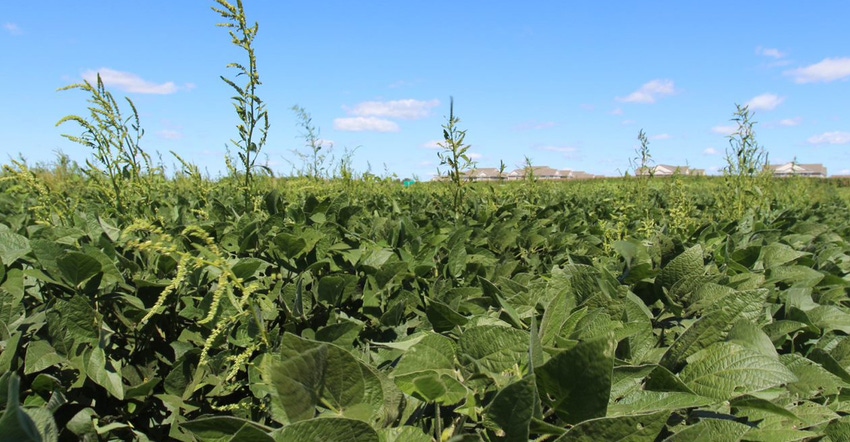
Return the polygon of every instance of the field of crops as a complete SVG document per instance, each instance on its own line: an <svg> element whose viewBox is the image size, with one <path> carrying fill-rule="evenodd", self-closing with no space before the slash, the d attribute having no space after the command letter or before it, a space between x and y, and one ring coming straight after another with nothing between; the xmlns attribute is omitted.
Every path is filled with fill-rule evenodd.
<svg viewBox="0 0 850 442"><path fill-rule="evenodd" d="M237 180L150 177L127 185L120 207L107 188L72 169L32 170L8 167L0 182L0 389L5 407L0 423L1 440L126 440L279 441L580 440L841 441L850 439L850 335L848 205L840 187L822 180L791 179L762 182L757 193L735 194L725 178L624 179L561 183L528 182L464 186L461 207L452 206L452 183L420 183L408 188L391 180L258 179L247 208Z"/></svg>

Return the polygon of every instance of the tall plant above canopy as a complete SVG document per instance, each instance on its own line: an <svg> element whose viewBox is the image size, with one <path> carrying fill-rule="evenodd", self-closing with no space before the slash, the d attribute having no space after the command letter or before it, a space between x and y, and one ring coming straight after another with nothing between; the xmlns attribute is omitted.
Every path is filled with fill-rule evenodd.
<svg viewBox="0 0 850 442"><path fill-rule="evenodd" d="M242 0L237 0L236 7L226 0L215 0L222 8L211 8L227 21L217 25L229 29L232 43L246 52L248 60L247 66L239 63L229 63L226 68L238 69L237 77L244 76L246 80L243 86L237 85L235 81L223 76L219 77L237 93L232 98L235 109L240 121L238 125L239 139L230 142L238 148L238 154L244 175L243 192L246 207L249 207L256 159L266 142L269 126L268 113L264 103L256 94L257 87L261 85L253 43L258 31L258 23L249 26Z"/></svg>

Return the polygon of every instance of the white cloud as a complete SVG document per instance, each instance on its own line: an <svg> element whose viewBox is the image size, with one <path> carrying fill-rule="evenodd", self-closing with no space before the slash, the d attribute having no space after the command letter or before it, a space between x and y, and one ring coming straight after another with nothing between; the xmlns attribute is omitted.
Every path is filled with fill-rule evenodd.
<svg viewBox="0 0 850 442"><path fill-rule="evenodd" d="M85 71L82 75L83 78L91 83L95 83L99 74L105 86L114 86L128 93L151 94L165 95L174 93L178 91L178 87L172 82L158 84L147 81L136 75L131 73L119 71L107 68L102 68L96 71L92 70Z"/></svg>
<svg viewBox="0 0 850 442"><path fill-rule="evenodd" d="M756 48L756 54L776 59L781 59L787 56L787 53L781 52L780 50L773 48L765 48L760 46Z"/></svg>
<svg viewBox="0 0 850 442"><path fill-rule="evenodd" d="M475 161L479 160L483 158L483 155L479 153L472 152L467 154L470 160Z"/></svg>
<svg viewBox="0 0 850 442"><path fill-rule="evenodd" d="M850 58L827 58L818 63L805 67L785 72L785 74L794 77L794 81L799 84L823 82L825 83L850 77Z"/></svg>
<svg viewBox="0 0 850 442"><path fill-rule="evenodd" d="M766 93L753 98L746 103L749 109L753 111L758 110L762 110L769 111L774 109L784 102L785 97L780 97L774 94Z"/></svg>
<svg viewBox="0 0 850 442"><path fill-rule="evenodd" d="M830 144L835 145L850 144L850 133L846 132L834 131L832 132L828 132L818 135L811 137L807 140L810 144Z"/></svg>
<svg viewBox="0 0 850 442"><path fill-rule="evenodd" d="M335 130L359 132L363 131L382 132L399 132L399 126L393 121L372 117L354 117L350 118L335 118L333 126Z"/></svg>
<svg viewBox="0 0 850 442"><path fill-rule="evenodd" d="M427 101L423 101L411 99L387 101L371 101L360 103L352 109L348 110L349 114L360 117L368 117L391 118L410 120L422 119L430 116L431 109L439 105L440 101L435 99Z"/></svg>
<svg viewBox="0 0 850 442"><path fill-rule="evenodd" d="M23 33L22 29L15 23L8 22L3 24L3 27L9 34L14 35L22 35Z"/></svg>
<svg viewBox="0 0 850 442"><path fill-rule="evenodd" d="M779 126L790 127L797 126L802 122L802 118L798 117L794 117L796 118L783 119L779 121Z"/></svg>
<svg viewBox="0 0 850 442"><path fill-rule="evenodd" d="M706 148L703 152L704 155L718 155L720 152L716 149L712 147L708 147L710 148Z"/></svg>
<svg viewBox="0 0 850 442"><path fill-rule="evenodd" d="M655 103L657 99L663 96L671 95L677 92L673 81L664 79L656 79L642 85L641 88L634 92L623 98L617 97L617 101L632 103L641 103L650 104Z"/></svg>
<svg viewBox="0 0 850 442"><path fill-rule="evenodd" d="M171 129L165 129L155 133L159 137L168 140L179 140L183 138L183 134L180 131Z"/></svg>
<svg viewBox="0 0 850 442"><path fill-rule="evenodd" d="M711 131L716 134L728 136L734 133L738 130L738 126L726 125L721 125L712 127Z"/></svg>
<svg viewBox="0 0 850 442"><path fill-rule="evenodd" d="M431 149L438 150L443 148L438 144L442 142L443 141L433 140L422 144L421 147L423 147L427 149Z"/></svg>
<svg viewBox="0 0 850 442"><path fill-rule="evenodd" d="M610 115L618 116L622 116L624 113L622 109L620 108L616 108L610 112Z"/></svg>
<svg viewBox="0 0 850 442"><path fill-rule="evenodd" d="M650 140L668 140L672 138L671 134L663 133L662 134L654 135L649 137Z"/></svg>
<svg viewBox="0 0 850 442"><path fill-rule="evenodd" d="M626 119L628 120L624 120L620 123L623 125L631 125L636 123L636 121L631 119Z"/></svg>

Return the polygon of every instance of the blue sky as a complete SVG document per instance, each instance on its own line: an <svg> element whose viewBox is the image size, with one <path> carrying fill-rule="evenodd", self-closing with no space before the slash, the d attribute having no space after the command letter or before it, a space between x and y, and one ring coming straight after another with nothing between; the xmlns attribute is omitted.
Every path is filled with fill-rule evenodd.
<svg viewBox="0 0 850 442"><path fill-rule="evenodd" d="M723 166L735 104L749 104L755 113L757 139L769 153L772 162L824 163L831 174L850 174L850 25L850 3L844 1L584 2L548 1L290 1L244 0L249 20L261 24L255 44L262 85L257 91L267 104L272 126L262 160L283 175L303 165L291 151L304 148L293 105L305 107L336 157L351 149L356 171L429 179L439 166L436 149L451 97L478 166L518 168L528 156L534 164L608 175L623 174L635 152L639 129L649 134L651 156L659 164L688 165L715 171ZM160 152L165 166L174 165L172 150L216 176L224 171L224 152L238 121L230 102L231 90L218 77L236 74L224 67L231 62L244 62L244 55L232 45L211 0L172 1L40 0L36 2L7 2L0 10L0 151L4 163L21 153L31 163L52 161L60 150L82 163L91 153L59 136L63 133L80 134L76 126L54 126L64 115L86 113L86 94L57 89L100 73L115 96L129 96L138 107L146 133L141 145L150 153Z"/></svg>

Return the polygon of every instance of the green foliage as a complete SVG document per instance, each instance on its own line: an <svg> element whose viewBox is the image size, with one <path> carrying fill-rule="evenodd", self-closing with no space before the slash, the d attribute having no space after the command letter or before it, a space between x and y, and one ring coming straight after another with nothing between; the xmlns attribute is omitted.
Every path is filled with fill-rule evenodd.
<svg viewBox="0 0 850 442"><path fill-rule="evenodd" d="M747 106L736 105L736 111L732 119L737 125L736 131L729 136L729 146L726 152L727 166L722 170L727 183L728 193L724 196L722 207L728 212L728 216L740 218L748 211L753 211L760 214L767 210L765 194L771 191L772 174L768 167L768 153L756 140L754 127L756 122L752 120L753 115Z"/></svg>
<svg viewBox="0 0 850 442"><path fill-rule="evenodd" d="M437 144L442 149L438 154L440 165L448 167L447 175L451 185L452 193L452 206L456 214L460 213L463 202L465 187L466 173L474 167L474 163L467 153L472 146L465 144L466 130L459 130L457 124L461 121L453 112L453 97L450 97L450 112L446 122L443 126L443 142Z"/></svg>
<svg viewBox="0 0 850 442"><path fill-rule="evenodd" d="M268 127L265 109L253 93L259 83L251 44L258 28L247 26L242 7L218 0L235 44L249 52L248 83L234 99L241 118L239 148L244 173L213 181L176 155L184 170L171 179L152 172L138 146L138 118L124 120L104 86L75 85L93 94L93 122L68 116L90 132L76 139L94 148L104 170L75 168L61 158L52 170L16 162L0 175L0 344L0 440L360 441L497 440L710 440L845 440L850 432L850 308L847 301L850 250L847 194L830 182L795 179L771 181L756 173L762 165L746 108L739 108L734 173L718 179L675 176L669 181L624 179L569 183L537 181L528 157L526 180L495 186L464 182L471 164L451 103L441 156L452 184L422 183L411 187L366 173L359 181L343 171L333 180L310 119L299 107L311 152L308 176L285 180L251 174ZM651 158L641 130L643 166ZM254 125L266 121L255 143Z"/></svg>
<svg viewBox="0 0 850 442"><path fill-rule="evenodd" d="M221 8L211 8L227 21L217 26L228 28L234 45L245 51L248 61L247 66L239 63L230 63L226 67L237 69L237 77L245 76L245 85L238 85L232 80L221 75L221 79L235 91L236 95L232 97L234 107L240 122L237 126L239 138L230 142L239 150L238 155L242 168L239 172L244 175L242 189L245 207L249 208L253 189L254 170L256 166L256 161L267 139L269 124L268 113L264 104L257 94L257 88L261 85L253 43L258 31L258 23L249 26L242 0L238 0L235 7L226 0L215 0Z"/></svg>
<svg viewBox="0 0 850 442"><path fill-rule="evenodd" d="M125 98L131 109L131 117L124 118L117 101L105 87L99 73L95 86L86 80L82 83L63 87L59 91L78 89L90 94L89 120L73 114L63 117L56 125L72 122L76 123L84 130L80 136L66 135L62 136L91 149L95 159L99 165L87 161L88 172L92 179L99 183L104 174L108 182L101 186L108 201L114 203L115 210L120 213L125 209L127 194L145 194L151 182L143 178L153 172L150 156L139 145L144 132L140 124L137 110L131 99ZM136 184L132 190L126 189L131 184Z"/></svg>

